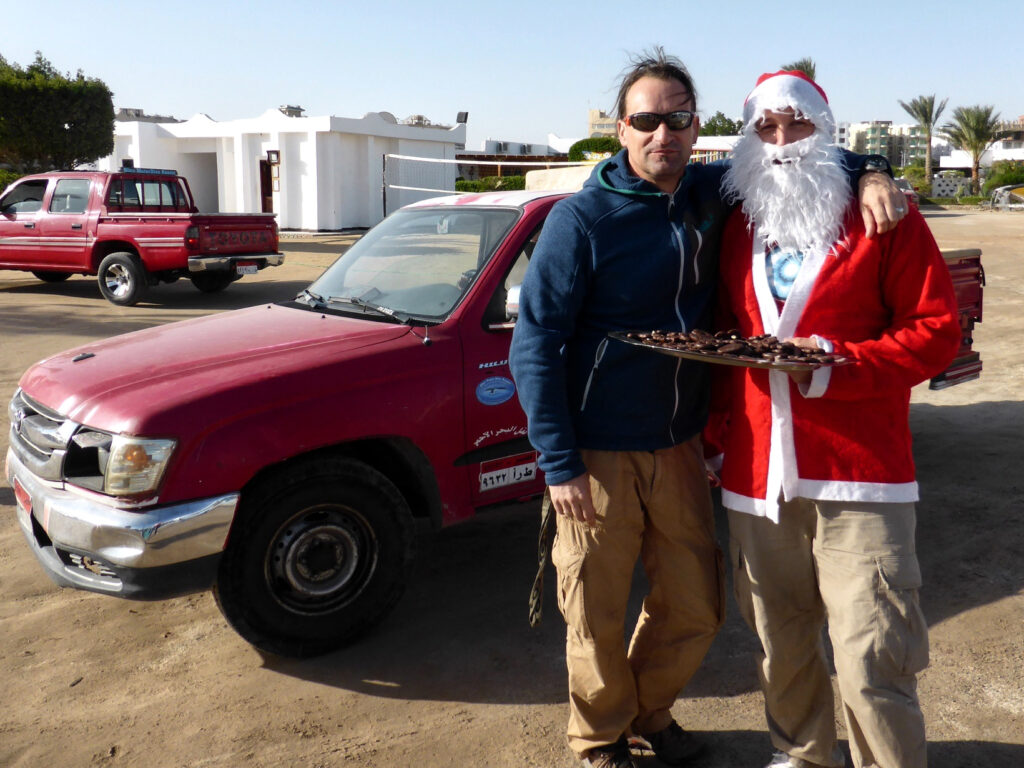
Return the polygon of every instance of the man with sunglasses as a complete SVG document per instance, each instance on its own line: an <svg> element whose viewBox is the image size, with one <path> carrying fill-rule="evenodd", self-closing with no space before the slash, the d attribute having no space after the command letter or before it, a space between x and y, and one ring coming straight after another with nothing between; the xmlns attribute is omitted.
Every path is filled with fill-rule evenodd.
<svg viewBox="0 0 1024 768"><path fill-rule="evenodd" d="M551 557L558 571L558 604L566 621L570 708L568 742L585 765L618 768L634 765L627 736L643 736L664 765L682 766L700 751L702 743L672 720L671 705L700 664L724 618L722 559L715 541L713 514L699 436L707 418L709 387L707 366L653 353L608 339L608 331L708 328L718 266L718 242L728 211L719 189L725 165L687 164L699 129L696 90L683 64L660 49L637 61L625 75L618 93L618 133L624 150L596 168L581 192L557 204L549 215L524 279L510 362L534 447L546 477L557 529ZM627 652L622 636L636 558L641 557L650 586ZM872 223L888 227L903 196L894 185L873 199Z"/></svg>

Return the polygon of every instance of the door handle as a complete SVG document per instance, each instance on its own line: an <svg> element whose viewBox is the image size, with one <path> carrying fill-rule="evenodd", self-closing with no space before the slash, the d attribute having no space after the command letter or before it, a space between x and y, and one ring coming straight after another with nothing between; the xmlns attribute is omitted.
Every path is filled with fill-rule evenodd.
<svg viewBox="0 0 1024 768"><path fill-rule="evenodd" d="M71 227L72 230L81 230L83 226L82 224L72 224Z"/></svg>
<svg viewBox="0 0 1024 768"><path fill-rule="evenodd" d="M32 229L35 228L35 224L33 223L27 223L23 226L28 229Z"/></svg>

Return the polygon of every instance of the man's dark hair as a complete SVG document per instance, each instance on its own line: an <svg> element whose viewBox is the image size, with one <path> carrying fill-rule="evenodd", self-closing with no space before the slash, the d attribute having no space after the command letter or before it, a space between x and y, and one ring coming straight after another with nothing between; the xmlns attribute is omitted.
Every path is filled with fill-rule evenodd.
<svg viewBox="0 0 1024 768"><path fill-rule="evenodd" d="M621 120L626 117L626 96L631 87L643 77L651 77L664 80L676 80L687 89L691 97L694 112L697 108L697 93L691 77L682 61L676 57L665 54L663 47L657 46L650 51L642 53L631 58L631 66L623 74L617 98L617 118Z"/></svg>

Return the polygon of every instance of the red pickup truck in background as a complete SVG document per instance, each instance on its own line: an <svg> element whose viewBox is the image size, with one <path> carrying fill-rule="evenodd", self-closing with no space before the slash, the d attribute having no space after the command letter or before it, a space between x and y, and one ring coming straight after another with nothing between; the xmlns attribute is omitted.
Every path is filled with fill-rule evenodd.
<svg viewBox="0 0 1024 768"><path fill-rule="evenodd" d="M44 282L61 283L73 274L97 275L100 291L108 301L127 307L140 301L149 286L187 276L201 292L218 292L240 277L283 262L283 255L278 250L278 233L274 214L198 214L187 181L172 170L123 168L120 172L61 171L25 176L14 182L0 197L0 269L29 271Z"/></svg>
<svg viewBox="0 0 1024 768"><path fill-rule="evenodd" d="M215 314L96 341L39 362L23 375L9 407L10 431L6 475L15 492L17 516L27 540L50 577L63 585L124 597L152 599L212 588L222 613L242 636L264 651L301 657L334 649L381 619L401 596L415 552L417 520L439 526L463 520L490 505L537 496L545 488L507 362L518 305L518 288L546 215L564 192L510 192L442 198L407 206L373 228L293 301ZM964 350L942 387L977 377L982 363L970 345L970 330L981 315L980 251L950 253L965 330Z"/></svg>

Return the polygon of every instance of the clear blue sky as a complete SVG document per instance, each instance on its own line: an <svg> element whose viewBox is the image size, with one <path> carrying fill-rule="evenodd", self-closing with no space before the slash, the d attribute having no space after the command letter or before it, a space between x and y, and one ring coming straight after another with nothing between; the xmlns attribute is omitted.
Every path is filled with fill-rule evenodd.
<svg viewBox="0 0 1024 768"><path fill-rule="evenodd" d="M26 66L38 50L59 69L102 79L113 92L115 105L186 118L200 111L219 121L252 116L283 104L302 105L308 114L359 117L369 111L390 111L400 119L420 113L437 123L454 123L458 111L468 111L467 148L478 149L485 138L544 143L549 132L565 137L584 136L588 108L612 110L617 79L630 54L658 43L684 60L696 80L704 119L720 110L734 119L758 74L805 56L813 59L838 121L881 119L912 123L898 103L926 93L949 100L943 123L956 105L992 104L1004 119L1024 115L1024 62L1019 54L1024 33L1024 5L1021 1L908 3L899 0L850 2L630 2L513 0L509 2L398 2L394 0L251 2L177 0L167 3L50 0L46 3L4 2L0 17L0 56Z"/></svg>

